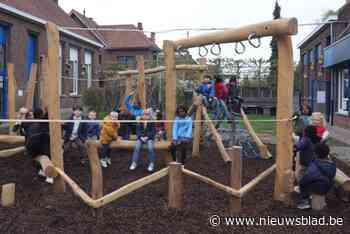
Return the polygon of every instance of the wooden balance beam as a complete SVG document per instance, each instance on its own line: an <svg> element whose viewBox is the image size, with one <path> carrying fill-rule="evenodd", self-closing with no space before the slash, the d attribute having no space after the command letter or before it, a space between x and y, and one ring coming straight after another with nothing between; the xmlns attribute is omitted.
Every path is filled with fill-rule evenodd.
<svg viewBox="0 0 350 234"><path fill-rule="evenodd" d="M247 130L249 134L257 145L259 149L261 156L264 159L270 159L272 156L267 147L261 140L257 135L248 118L243 109L241 109L241 114L245 127Z"/></svg>
<svg viewBox="0 0 350 234"><path fill-rule="evenodd" d="M2 143L12 145L24 145L25 141L25 138L23 136L9 135L0 135L0 143Z"/></svg>
<svg viewBox="0 0 350 234"><path fill-rule="evenodd" d="M124 140L120 140L120 139L116 141L111 143L111 146L110 144L111 149L116 149L129 150L134 149L135 145L136 145L136 141ZM160 142L155 142L155 150L168 150L171 144L171 142L169 141L158 141ZM100 147L101 147L101 144L99 142L99 141L94 142ZM143 148L147 148L147 146L143 144Z"/></svg>

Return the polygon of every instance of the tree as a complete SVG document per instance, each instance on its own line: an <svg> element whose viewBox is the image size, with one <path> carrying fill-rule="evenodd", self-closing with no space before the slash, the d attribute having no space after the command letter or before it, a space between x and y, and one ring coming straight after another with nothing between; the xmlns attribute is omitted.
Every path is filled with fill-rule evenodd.
<svg viewBox="0 0 350 234"><path fill-rule="evenodd" d="M322 22L326 21L331 18L338 15L338 11L337 11L330 9L326 11L321 15L321 18Z"/></svg>
<svg viewBox="0 0 350 234"><path fill-rule="evenodd" d="M255 77L257 79L258 97L262 96L261 95L262 80L266 77L264 76L269 70L269 69L268 65L269 61L262 58L259 59L253 58L249 60L249 62L252 66Z"/></svg>
<svg viewBox="0 0 350 234"><path fill-rule="evenodd" d="M275 37L273 37L270 44L271 49L270 66L270 72L268 82L271 87L274 90L272 91L276 91L277 84L278 64L278 47L277 38ZM281 17L281 8L279 5L277 0L276 0L275 7L273 13L274 20L275 19L280 19Z"/></svg>

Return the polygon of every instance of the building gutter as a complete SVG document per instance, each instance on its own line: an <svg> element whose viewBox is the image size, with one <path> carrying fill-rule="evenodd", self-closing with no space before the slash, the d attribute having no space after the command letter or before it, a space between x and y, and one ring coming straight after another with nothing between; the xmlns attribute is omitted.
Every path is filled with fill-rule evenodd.
<svg viewBox="0 0 350 234"><path fill-rule="evenodd" d="M13 14L20 16L35 23L37 23L42 25L46 25L48 22L48 21L32 15L23 11L19 10L18 9L7 5L2 3L0 3L0 9L2 9ZM59 31L63 33L71 36L80 40L88 43L98 47L102 48L105 47L101 44L90 39L77 34L73 32L62 28L63 27L57 26L59 27Z"/></svg>

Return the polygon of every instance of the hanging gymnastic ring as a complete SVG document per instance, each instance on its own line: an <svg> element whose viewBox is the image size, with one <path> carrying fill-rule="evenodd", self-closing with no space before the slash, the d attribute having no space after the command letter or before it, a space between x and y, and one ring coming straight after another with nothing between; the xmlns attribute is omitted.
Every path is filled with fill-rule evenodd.
<svg viewBox="0 0 350 234"><path fill-rule="evenodd" d="M207 56L209 52L209 51L205 46L201 46L200 48L199 46L199 56L202 57L202 58ZM203 55L202 50L203 48L205 52Z"/></svg>
<svg viewBox="0 0 350 234"><path fill-rule="evenodd" d="M177 52L178 50L179 55L184 56L185 56L189 55L189 51L188 50L183 48L180 46L179 45L176 49Z"/></svg>
<svg viewBox="0 0 350 234"><path fill-rule="evenodd" d="M243 42L241 41L239 42L237 42L235 46L235 51L237 54L241 54L245 53L246 49L246 48ZM238 45L241 45L242 49L242 51L239 51Z"/></svg>
<svg viewBox="0 0 350 234"><path fill-rule="evenodd" d="M221 48L220 44L214 43L211 48L210 51L212 55L216 56L220 56L221 54ZM214 51L215 47L217 47L217 52Z"/></svg>
<svg viewBox="0 0 350 234"><path fill-rule="evenodd" d="M253 32L255 33L251 33L248 37L248 40L249 44L255 48L259 48L261 45L261 38L257 36L257 33ZM253 43L253 39L257 38L255 39L257 39L257 44L255 44Z"/></svg>

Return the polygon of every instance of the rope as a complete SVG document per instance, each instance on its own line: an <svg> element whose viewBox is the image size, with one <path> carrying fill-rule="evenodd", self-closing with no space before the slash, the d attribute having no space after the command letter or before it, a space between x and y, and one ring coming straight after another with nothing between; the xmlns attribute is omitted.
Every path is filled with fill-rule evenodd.
<svg viewBox="0 0 350 234"><path fill-rule="evenodd" d="M65 120L55 119L51 120L33 119L24 119L26 120L18 119L0 119L0 122L7 123L15 122L28 123L73 123L77 121L80 123L139 123L143 121L137 120ZM296 118L288 118L290 119L268 120L250 120L250 122L261 123L285 122L289 122L294 120ZM233 121L231 120L194 120L191 122L196 123L218 122ZM172 123L176 121L174 120L150 120L146 122L153 123ZM242 120L233 120L236 122L245 122ZM182 121L187 123L187 120Z"/></svg>

